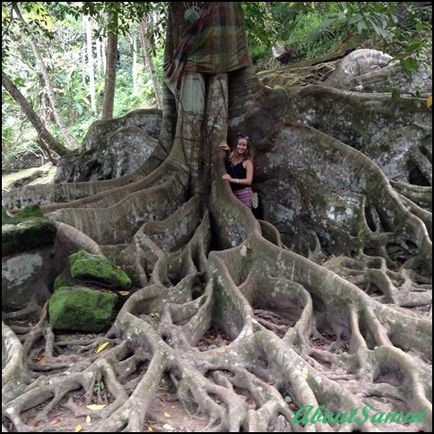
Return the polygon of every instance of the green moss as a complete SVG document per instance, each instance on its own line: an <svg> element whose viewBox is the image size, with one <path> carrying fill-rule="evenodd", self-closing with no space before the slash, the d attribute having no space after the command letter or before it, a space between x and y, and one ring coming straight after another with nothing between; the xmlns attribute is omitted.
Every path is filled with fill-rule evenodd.
<svg viewBox="0 0 434 434"><path fill-rule="evenodd" d="M15 216L16 221L17 220L22 221L29 218L38 217L43 217L44 215L42 211L39 206L35 205L27 207L26 207Z"/></svg>
<svg viewBox="0 0 434 434"><path fill-rule="evenodd" d="M2 207L2 225L5 224L12 224L14 218L9 215L8 214L4 207Z"/></svg>
<svg viewBox="0 0 434 434"><path fill-rule="evenodd" d="M117 295L111 292L95 290L84 287L76 286L74 287L64 287L59 289L50 297L48 310L50 324L54 329L63 330L94 332L99 332L105 330L109 325L113 314L113 310L117 300Z"/></svg>
<svg viewBox="0 0 434 434"><path fill-rule="evenodd" d="M130 267L128 267L123 270L130 279L132 283L132 286L140 286L139 276L137 272L134 268Z"/></svg>
<svg viewBox="0 0 434 434"><path fill-rule="evenodd" d="M26 207L15 215L11 217L7 214L3 207L2 210L2 224L17 224L22 222L30 218L39 217L45 217L40 207L36 205L31 205L33 206Z"/></svg>
<svg viewBox="0 0 434 434"><path fill-rule="evenodd" d="M53 243L56 235L56 227L51 221L44 217L31 217L24 220L25 221L2 225L2 257L12 254Z"/></svg>
<svg viewBox="0 0 434 434"><path fill-rule="evenodd" d="M131 287L131 280L126 273L109 260L101 256L91 254L83 250L71 255L68 259L68 264L71 276L73 279L84 280L92 280L110 287L116 287L120 289L127 289Z"/></svg>
<svg viewBox="0 0 434 434"><path fill-rule="evenodd" d="M73 280L68 268L66 268L62 274L61 274L55 279L53 288L55 292L57 290L60 288L68 286L73 286L74 284L74 280Z"/></svg>
<svg viewBox="0 0 434 434"><path fill-rule="evenodd" d="M302 82L302 77L296 75L291 77L286 81L285 86L287 87L291 87L296 85Z"/></svg>

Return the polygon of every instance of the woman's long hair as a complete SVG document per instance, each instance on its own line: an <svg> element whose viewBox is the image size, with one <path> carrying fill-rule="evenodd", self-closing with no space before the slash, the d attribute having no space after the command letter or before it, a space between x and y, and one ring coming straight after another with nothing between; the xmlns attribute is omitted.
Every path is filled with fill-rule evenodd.
<svg viewBox="0 0 434 434"><path fill-rule="evenodd" d="M235 160L239 160L243 161L248 160L253 160L251 150L249 137L242 134L238 134L234 147L232 151L229 156L229 160L231 163ZM239 141L244 139L247 143L246 150L244 154L239 154L237 150L237 146Z"/></svg>

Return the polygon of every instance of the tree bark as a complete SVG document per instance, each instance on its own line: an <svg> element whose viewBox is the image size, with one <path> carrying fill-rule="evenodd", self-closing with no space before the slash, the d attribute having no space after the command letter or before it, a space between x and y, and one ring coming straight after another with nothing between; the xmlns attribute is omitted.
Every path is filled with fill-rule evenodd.
<svg viewBox="0 0 434 434"><path fill-rule="evenodd" d="M98 39L96 39L96 52L97 66L98 74L102 73L104 71L103 62L102 57L103 59L102 50L102 41Z"/></svg>
<svg viewBox="0 0 434 434"><path fill-rule="evenodd" d="M131 43L132 49L132 70L133 90L133 94L137 94L138 93L137 72L137 39L135 35L133 35L131 39L132 45Z"/></svg>
<svg viewBox="0 0 434 434"><path fill-rule="evenodd" d="M140 35L143 48L144 58L144 62L149 68L154 87L158 109L162 107L162 100L161 91L154 65L152 58L152 53L149 40L147 36L148 26L148 18L146 17L141 20L140 26Z"/></svg>
<svg viewBox="0 0 434 434"><path fill-rule="evenodd" d="M84 25L86 34L87 48L87 63L88 69L89 87L89 91L91 102L91 109L94 114L97 114L96 97L95 83L94 70L93 60L92 39L92 32L91 23L88 17L84 16Z"/></svg>
<svg viewBox="0 0 434 434"><path fill-rule="evenodd" d="M113 119L113 113L115 92L117 57L118 50L117 49L118 42L117 27L117 13L110 13L109 20L110 24L109 26L106 56L107 61L106 62L105 79L104 94L102 114L102 119Z"/></svg>
<svg viewBox="0 0 434 434"><path fill-rule="evenodd" d="M51 81L48 70L45 64L41 54L37 45L33 37L29 32L28 36L32 49L36 58L37 64L43 76L47 92L49 98L53 113L53 115L57 125L58 125L67 145L68 145L71 150L77 147L77 143L75 139L69 132L66 126L58 108L57 99L54 90L52 86ZM28 26L21 14L17 5L15 5L15 10L17 13L19 18L25 27Z"/></svg>
<svg viewBox="0 0 434 434"><path fill-rule="evenodd" d="M81 50L81 70L82 82L85 87L87 86L87 66L86 55L87 47L85 42ZM85 32L85 27L84 30Z"/></svg>
<svg viewBox="0 0 434 434"><path fill-rule="evenodd" d="M52 151L55 151L60 156L66 155L69 151L49 133L38 116L24 96L14 84L12 80L2 71L2 84L8 92L20 106L27 118L32 123L38 134Z"/></svg>

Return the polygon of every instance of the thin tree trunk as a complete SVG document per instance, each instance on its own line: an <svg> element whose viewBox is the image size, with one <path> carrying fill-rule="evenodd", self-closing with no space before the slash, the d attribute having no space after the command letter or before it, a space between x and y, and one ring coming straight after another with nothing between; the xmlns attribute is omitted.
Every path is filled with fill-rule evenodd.
<svg viewBox="0 0 434 434"><path fill-rule="evenodd" d="M45 158L49 160L54 166L57 166L57 159L54 158L51 153L52 152L47 144L40 135L38 135L37 142L40 149Z"/></svg>
<svg viewBox="0 0 434 434"><path fill-rule="evenodd" d="M132 38L132 71L133 89L133 93L135 96L138 92L137 73L137 39L135 35L133 35Z"/></svg>
<svg viewBox="0 0 434 434"><path fill-rule="evenodd" d="M95 83L94 72L93 58L92 45L92 34L91 23L88 17L84 16L84 23L86 31L87 49L87 53L89 86L89 90L91 102L91 109L94 114L97 114L96 97Z"/></svg>
<svg viewBox="0 0 434 434"><path fill-rule="evenodd" d="M107 38L103 38L101 42L101 46L100 46L102 62L103 67L103 71L107 70L106 69L107 60L106 58L106 54Z"/></svg>
<svg viewBox="0 0 434 434"><path fill-rule="evenodd" d="M114 100L115 92L117 58L117 47L118 43L117 28L117 13L111 13L109 17L109 27L107 49L107 58L105 75L104 96L103 100L102 119L112 119L113 117Z"/></svg>
<svg viewBox="0 0 434 434"><path fill-rule="evenodd" d="M69 153L69 151L65 147L50 134L30 104L24 96L14 84L12 80L2 71L2 84L7 91L19 105L29 121L31 122L37 132L39 137L44 141L51 150L56 152L60 157Z"/></svg>
<svg viewBox="0 0 434 434"><path fill-rule="evenodd" d="M86 52L87 46L86 48L86 43L85 43L81 50L82 54L81 70L82 76L82 81L85 87L87 84L87 69ZM84 32L86 31L85 27L84 29L83 28Z"/></svg>
<svg viewBox="0 0 434 434"><path fill-rule="evenodd" d="M102 41L98 39L96 39L96 52L97 68L98 74L100 74L104 71L102 57L103 57L101 51L102 49L101 44L102 46Z"/></svg>
<svg viewBox="0 0 434 434"><path fill-rule="evenodd" d="M29 31L28 36L33 51L36 58L37 64L43 76L47 92L50 102L54 118L57 125L58 125L66 144L72 149L77 148L77 142L69 132L58 109L57 101L54 90L52 86L49 74L44 62L41 54L37 45L30 32ZM27 24L22 16L17 4L14 7L15 10L24 27L27 27Z"/></svg>
<svg viewBox="0 0 434 434"><path fill-rule="evenodd" d="M148 26L147 17L142 19L140 26L140 35L143 48L144 58L144 62L149 68L154 87L158 109L162 107L162 102L161 91L156 72L154 66L152 58L152 54L150 45L149 40L147 37Z"/></svg>

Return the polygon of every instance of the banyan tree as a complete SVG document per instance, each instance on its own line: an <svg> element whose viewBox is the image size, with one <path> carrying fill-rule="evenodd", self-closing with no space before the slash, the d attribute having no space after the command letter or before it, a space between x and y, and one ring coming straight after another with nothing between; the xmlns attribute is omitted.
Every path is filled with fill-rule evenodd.
<svg viewBox="0 0 434 434"><path fill-rule="evenodd" d="M50 325L49 302L41 306L33 300L19 310L10 309L3 314L3 427L20 431L58 431L75 429L70 420L82 421L83 431L145 431L154 426L161 430L246 431L409 431L431 429L431 112L422 99L410 96L407 78L392 57L374 50L357 50L338 62L266 74L261 79L255 74L247 48L243 16L239 2L206 2L188 23L184 2L173 2L170 7L165 56L165 92L162 112L155 110L142 111L139 116L160 128L153 153L132 173L113 179L28 186L4 194L3 206L13 212L28 205L39 204L45 216L55 224L57 232L51 260L56 276L63 271L68 256L81 249L134 271L137 282L104 333L71 335ZM224 156L218 145L224 140L232 143L238 132L250 135L254 150L254 190L259 192L260 208L253 213L236 199L224 179ZM95 122L86 138L89 148L106 146L121 125L119 120ZM283 75L289 71L302 78L307 71L318 74L318 82L287 86ZM182 426L160 414L156 402L189 416ZM401 98L391 98L392 87L401 89ZM19 323L37 312L34 322ZM59 413L70 416L51 423ZM110 343L103 351L94 351L103 343ZM51 291L53 282L46 277L46 285Z"/></svg>

